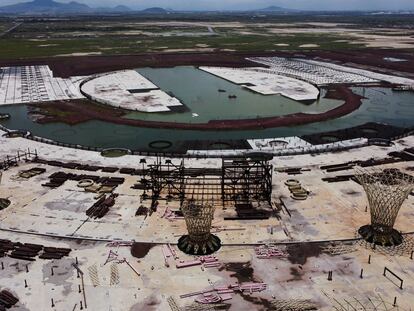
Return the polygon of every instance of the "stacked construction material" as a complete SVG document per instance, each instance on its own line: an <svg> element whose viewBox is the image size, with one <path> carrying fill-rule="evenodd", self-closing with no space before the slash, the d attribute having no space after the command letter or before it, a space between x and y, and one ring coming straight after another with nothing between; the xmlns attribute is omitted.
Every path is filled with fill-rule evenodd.
<svg viewBox="0 0 414 311"><path fill-rule="evenodd" d="M68 256L71 251L71 249L65 248L45 247L43 248L43 252L40 256L39 254L39 258L44 259L60 259L64 257Z"/></svg>
<svg viewBox="0 0 414 311"><path fill-rule="evenodd" d="M69 169L73 169L89 171L96 171L100 170L103 172L113 173L117 171L118 171L119 168L113 167L104 167L92 165L85 164L81 164L76 162L71 162L51 161L39 158L36 158L33 162L37 163L46 164L52 166L60 167Z"/></svg>
<svg viewBox="0 0 414 311"><path fill-rule="evenodd" d="M77 166L76 169L81 170L89 171L93 171L95 172L99 170L101 168L98 166L94 166L86 164L81 164Z"/></svg>
<svg viewBox="0 0 414 311"><path fill-rule="evenodd" d="M93 191L91 192L101 191L106 193L111 192L118 186L124 183L125 179L121 177L102 177L94 175L77 174L61 172L56 172L49 176L50 182L41 185L47 187L56 188L60 186L68 180L78 181L79 182L86 181L91 181L95 184L90 185L90 186L85 188L86 191Z"/></svg>
<svg viewBox="0 0 414 311"><path fill-rule="evenodd" d="M354 175L352 174L348 175L340 175L333 177L328 177L322 178L322 182L323 181L330 183L341 182L348 181L354 178Z"/></svg>
<svg viewBox="0 0 414 311"><path fill-rule="evenodd" d="M176 262L176 267L177 269L190 267L192 266L203 265L204 268L206 268L221 267L221 263L219 261L215 256L211 255L207 255L205 256L201 256L194 260L186 261L181 260ZM163 251L165 255L165 259L167 260L168 254L168 252L164 251Z"/></svg>
<svg viewBox="0 0 414 311"><path fill-rule="evenodd" d="M255 249L256 257L259 259L266 259L275 258L288 257L287 253L277 248L276 246L272 245L262 245L264 246L256 247Z"/></svg>
<svg viewBox="0 0 414 311"><path fill-rule="evenodd" d="M22 171L19 172L19 177L27 179L29 179L35 176L42 174L46 172L46 169L37 167L33 168L28 170Z"/></svg>
<svg viewBox="0 0 414 311"><path fill-rule="evenodd" d="M356 162L345 162L347 163L343 163L331 165L321 166L320 168L321 170L325 170L328 172L334 172L346 170L351 170L356 164Z"/></svg>
<svg viewBox="0 0 414 311"><path fill-rule="evenodd" d="M92 218L101 218L105 216L108 212L110 207L112 207L115 203L115 198L119 195L115 194L112 194L107 197L103 196L90 207L86 212L87 216L91 217Z"/></svg>
<svg viewBox="0 0 414 311"><path fill-rule="evenodd" d="M221 263L218 260L216 256L210 255L206 255L208 256L201 256L200 259L203 264L203 267L206 268L216 268L221 267Z"/></svg>
<svg viewBox="0 0 414 311"><path fill-rule="evenodd" d="M55 188L59 187L69 179L69 174L67 174L63 172L56 172L49 176L49 182L41 185L45 187Z"/></svg>
<svg viewBox="0 0 414 311"><path fill-rule="evenodd" d="M309 193L310 192L306 190L301 186L300 182L294 179L290 179L285 182L286 187L287 185L292 195L290 196L295 200L306 200L308 197Z"/></svg>
<svg viewBox="0 0 414 311"><path fill-rule="evenodd" d="M169 258L179 259L174 248L169 244L165 245L164 243L162 250L163 255L164 259L165 266L168 267L170 266L169 261L168 263Z"/></svg>
<svg viewBox="0 0 414 311"><path fill-rule="evenodd" d="M122 174L134 175L132 174L134 174L136 170L133 168L122 168L118 171Z"/></svg>
<svg viewBox="0 0 414 311"><path fill-rule="evenodd" d="M289 175L297 175L302 174L302 168L300 167L293 167L291 168L275 168L275 172L276 171L280 173L285 173Z"/></svg>
<svg viewBox="0 0 414 311"><path fill-rule="evenodd" d="M35 261L35 258L43 248L43 246L42 245L32 244L27 244L15 243L13 251L10 253L9 257L28 261Z"/></svg>
<svg viewBox="0 0 414 311"><path fill-rule="evenodd" d="M14 243L10 242L12 241L0 239L0 257L5 257L8 252L14 249Z"/></svg>
<svg viewBox="0 0 414 311"><path fill-rule="evenodd" d="M263 283L249 282L250 283L233 284L226 286L216 286L209 290L181 295L180 298L187 298L193 296L199 296L196 298L196 302L204 304L212 304L232 299L233 293L240 292L244 294L251 294L255 292L260 292L267 289L267 284Z"/></svg>
<svg viewBox="0 0 414 311"><path fill-rule="evenodd" d="M118 186L124 183L125 179L121 177L101 177L100 179L95 182L102 185L101 186L99 190L100 193L110 193L115 190Z"/></svg>
<svg viewBox="0 0 414 311"><path fill-rule="evenodd" d="M13 242L9 240L0 240L0 257L4 257L6 256L17 259L28 261L35 261L37 256L41 259L60 259L69 255L72 249L64 248L47 247L39 244L23 243L17 242Z"/></svg>
<svg viewBox="0 0 414 311"><path fill-rule="evenodd" d="M270 215L270 212L265 210L260 210L256 208L254 208L251 202L246 202L248 203L237 203L236 202L235 207L237 215L235 218L234 216L224 217L224 220L258 220L269 219Z"/></svg>
<svg viewBox="0 0 414 311"><path fill-rule="evenodd" d="M110 173L114 173L118 171L118 168L114 167L102 167L101 171L104 172Z"/></svg>
<svg viewBox="0 0 414 311"><path fill-rule="evenodd" d="M147 190L151 189L151 185L150 180L149 180L145 178L141 178L138 182L139 183L134 184L131 188L132 189L139 190ZM145 191L144 192L145 195Z"/></svg>
<svg viewBox="0 0 414 311"><path fill-rule="evenodd" d="M19 299L13 295L13 294L6 290L1 290L0 293L0 311L6 310L13 307L14 306L18 303Z"/></svg>
<svg viewBox="0 0 414 311"><path fill-rule="evenodd" d="M303 311L318 310L319 306L315 303L310 300L302 299L277 299L273 300L272 300L270 304L272 308L272 310L279 311L283 311L287 310L294 311ZM352 308L355 310L357 309Z"/></svg>
<svg viewBox="0 0 414 311"><path fill-rule="evenodd" d="M392 156L381 159L374 159L374 158L362 161L352 161L338 164L321 166L320 169L322 170L326 170L326 172L336 172L345 170L349 170L353 169L356 165L363 167L369 167L381 165L390 164L396 163L404 161L411 161L414 159L414 155L410 155L409 150L411 149L406 149L401 152L392 152L387 155Z"/></svg>

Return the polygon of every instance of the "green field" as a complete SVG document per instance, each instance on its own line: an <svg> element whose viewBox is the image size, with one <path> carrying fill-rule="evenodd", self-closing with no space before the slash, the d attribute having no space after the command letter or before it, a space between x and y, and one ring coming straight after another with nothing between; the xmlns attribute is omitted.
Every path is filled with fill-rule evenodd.
<svg viewBox="0 0 414 311"><path fill-rule="evenodd" d="M366 41L356 40L355 36L361 33L356 31L359 19L355 17L354 24L342 24L335 26L334 21L320 17L318 21L332 24L316 26L310 17L265 17L253 21L246 16L202 16L184 16L179 19L153 18L153 20L130 16L128 18L116 17L75 18L71 19L66 18L16 19L15 23L23 22L20 26L0 38L0 59L43 57L78 54L118 55L150 52L189 51L242 51L246 52L292 50L302 51L312 49L335 50L361 48L366 46ZM391 17L368 19L357 31L363 30L363 34L384 36L397 39L402 33L408 37L414 37L414 30L404 28L413 26L412 19L395 20L394 24L402 28L384 31L383 27L389 27ZM0 31L10 28L11 20L0 20ZM343 33L335 31L335 27L348 28ZM352 17L342 17L343 21L349 22Z"/></svg>

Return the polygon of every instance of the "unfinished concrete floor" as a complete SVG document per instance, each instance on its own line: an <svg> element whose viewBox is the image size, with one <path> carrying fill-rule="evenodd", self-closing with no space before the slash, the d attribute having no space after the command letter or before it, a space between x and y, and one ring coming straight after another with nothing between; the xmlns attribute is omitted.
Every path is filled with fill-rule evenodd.
<svg viewBox="0 0 414 311"><path fill-rule="evenodd" d="M72 248L70 255L59 260L36 259L33 263L9 257L0 258L3 265L0 271L0 289L8 289L19 298L19 303L11 310L81 310L81 301L83 310L136 310L172 310L167 299L172 296L180 309L192 305L197 297L180 298L181 295L236 283L265 282L268 289L257 293L234 293L231 300L224 301L226 310L271 310L272 301L283 300L307 299L317 306L318 310L364 310L362 306L369 310L410 310L414 308L414 260L410 258L414 245L412 230L414 197L410 196L401 209L395 227L405 233L405 244L393 249L373 248L357 239L357 228L369 222L369 214L366 210L367 200L361 186L352 181L325 183L321 178L354 173L350 171L329 174L319 168L321 164L346 162L352 158L386 151L374 146L348 153L318 155L305 160L308 156L274 159L274 166L283 166L290 161L307 169L295 177L310 194L306 201L293 200L285 183L292 176L274 171L273 177L273 202L282 200L286 207L279 211L279 216L264 220L222 220L226 216L233 214L232 208L216 208L213 231L223 241L223 246L215 255L220 263L219 267L207 268L201 265L178 269L175 264L195 258L181 253L175 245L179 237L186 232L184 219L171 220L165 217L166 208L173 210L179 207L179 202L161 201L157 211L150 216L134 216L140 204L149 208L150 201L141 201L142 190L130 189L140 177L115 173L91 172L67 169L28 162L4 171L0 187L0 197L10 199L11 205L0 212L0 237L15 242L41 244L46 246ZM96 200L96 193L86 192L73 181L67 181L60 187L53 189L42 186L51 174L58 171L105 176L124 177L126 181L114 191L119 195L107 214L102 219L91 219L85 212ZM255 247L271 243L285 255L269 259L259 259L255 252ZM70 150L72 159L87 163L101 163L91 152ZM18 172L34 167L45 168L46 172L30 179L18 178ZM413 162L402 162L381 167L394 167L410 174ZM211 167L218 166L215 159L191 161L189 165ZM164 258L164 248L168 243L176 252L178 258ZM50 159L65 149L50 146L50 153L41 156ZM84 286L72 264L77 262L83 272ZM383 275L385 266L403 280L402 290L398 278L389 273ZM410 137L400 142L401 146L410 141ZM332 271L332 281L328 280L328 271ZM110 160L104 159L102 165L108 165Z"/></svg>

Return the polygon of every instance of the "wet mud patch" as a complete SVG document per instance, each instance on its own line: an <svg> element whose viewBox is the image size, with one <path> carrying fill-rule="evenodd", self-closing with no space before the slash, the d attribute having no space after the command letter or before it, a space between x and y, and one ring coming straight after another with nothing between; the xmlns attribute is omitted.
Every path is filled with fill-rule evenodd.
<svg viewBox="0 0 414 311"><path fill-rule="evenodd" d="M156 296L152 295L144 300L143 302L133 305L129 311L154 311L161 310L157 307L159 306L161 302Z"/></svg>
<svg viewBox="0 0 414 311"><path fill-rule="evenodd" d="M133 243L131 247L131 255L134 257L139 258L143 258L147 255L151 248L152 248L156 245L155 244L149 243Z"/></svg>
<svg viewBox="0 0 414 311"><path fill-rule="evenodd" d="M72 265L74 259L68 258L64 258L56 261L49 261L44 264L42 268L43 280L45 282L53 284L59 287L63 287L62 294L65 298L72 290L72 283L68 281L74 274L74 269ZM53 274L51 273L53 269Z"/></svg>
<svg viewBox="0 0 414 311"><path fill-rule="evenodd" d="M33 264L33 262L25 262L14 259L15 258L5 257L1 258L4 268L4 270L0 270L0 280L6 279L4 280L6 281L1 281L0 284L7 284L8 280L13 278L18 274L22 273L26 273L26 266L28 266L29 270L30 270Z"/></svg>
<svg viewBox="0 0 414 311"><path fill-rule="evenodd" d="M301 266L298 267L300 268L292 267L290 269L290 275L293 277L286 281L288 282L295 281L301 281L304 273L303 274L303 269L302 271Z"/></svg>
<svg viewBox="0 0 414 311"><path fill-rule="evenodd" d="M322 249L320 244L312 243L302 243L300 244L296 244L287 246L286 250L289 254L288 259L291 263L295 264L304 265L309 257L318 257L322 253Z"/></svg>
<svg viewBox="0 0 414 311"><path fill-rule="evenodd" d="M243 263L228 263L218 270L221 271L225 270L229 272L230 272L230 277L233 277L237 279L239 283L246 282L262 282L254 277L254 270L251 266L251 262L245 262Z"/></svg>
<svg viewBox="0 0 414 311"><path fill-rule="evenodd" d="M239 293L239 294L244 300L253 304L254 306L255 304L255 309L253 310L259 311L272 310L272 308L271 301L267 299L260 297L255 297L249 294Z"/></svg>

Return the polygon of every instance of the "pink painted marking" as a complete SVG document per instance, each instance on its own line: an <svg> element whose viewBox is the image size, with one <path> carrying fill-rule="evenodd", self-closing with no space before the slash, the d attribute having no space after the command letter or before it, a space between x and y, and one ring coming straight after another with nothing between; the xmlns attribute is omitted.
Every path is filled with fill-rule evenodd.
<svg viewBox="0 0 414 311"><path fill-rule="evenodd" d="M176 266L178 269L183 268L199 265L201 265L201 261L199 260L196 260L192 261L180 261L176 263Z"/></svg>

